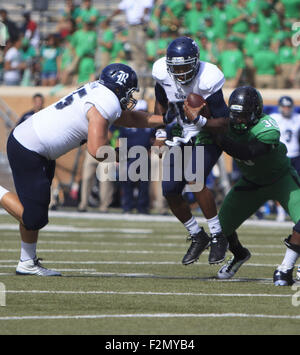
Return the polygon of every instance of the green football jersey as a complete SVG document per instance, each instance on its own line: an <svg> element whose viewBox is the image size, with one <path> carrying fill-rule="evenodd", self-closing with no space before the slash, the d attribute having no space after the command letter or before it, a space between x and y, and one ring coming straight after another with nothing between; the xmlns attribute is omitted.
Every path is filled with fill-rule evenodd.
<svg viewBox="0 0 300 355"><path fill-rule="evenodd" d="M286 146L280 142L280 131L276 121L268 115L263 115L257 124L244 134L239 134L230 128L230 130L228 134L230 138L238 142L246 144L246 143L255 138L264 143L272 145L271 149L268 153L256 158L252 160L243 161L235 158L236 163L242 174L247 180L259 185L267 185L275 181L285 173L290 168L290 160L286 155L287 151Z"/></svg>

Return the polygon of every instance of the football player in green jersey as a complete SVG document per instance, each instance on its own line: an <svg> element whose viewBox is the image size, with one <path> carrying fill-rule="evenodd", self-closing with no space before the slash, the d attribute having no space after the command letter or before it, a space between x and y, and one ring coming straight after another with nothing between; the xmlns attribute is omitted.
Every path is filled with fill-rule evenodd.
<svg viewBox="0 0 300 355"><path fill-rule="evenodd" d="M300 178L290 163L290 159L286 156L287 150L284 144L280 142L280 131L275 120L263 113L263 103L260 93L254 88L249 86L236 88L229 97L230 123L226 135L217 135L216 140L223 150L234 158L241 172L242 176L226 196L219 213L219 217L223 232L229 243L229 249L233 254L233 258L218 271L218 279L229 279L236 273L243 263L247 261L251 255L248 249L242 246L236 232L237 228L263 205L268 200L276 200L280 202L295 224L292 234L286 238L284 242L287 248L283 263L275 270L273 278L275 286L285 286L293 284L293 268L300 254Z"/></svg>

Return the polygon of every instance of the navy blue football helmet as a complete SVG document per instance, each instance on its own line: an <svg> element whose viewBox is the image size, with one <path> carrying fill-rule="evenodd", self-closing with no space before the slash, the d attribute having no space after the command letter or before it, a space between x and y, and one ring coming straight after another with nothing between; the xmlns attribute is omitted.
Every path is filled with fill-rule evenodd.
<svg viewBox="0 0 300 355"><path fill-rule="evenodd" d="M283 117L287 118L291 118L294 110L294 103L293 99L289 96L281 96L278 102L278 108Z"/></svg>
<svg viewBox="0 0 300 355"><path fill-rule="evenodd" d="M183 85L190 83L196 75L198 71L200 66L199 55L199 48L195 41L191 38L187 37L179 37L172 41L169 45L167 49L166 58L167 69L170 75L178 82Z"/></svg>
<svg viewBox="0 0 300 355"><path fill-rule="evenodd" d="M128 66L124 64L120 63L114 63L105 67L102 72L99 79L100 83L115 93L119 100L122 110L131 110L136 106L137 100L133 98L133 92L138 91L138 79L136 74L134 70Z"/></svg>
<svg viewBox="0 0 300 355"><path fill-rule="evenodd" d="M248 86L243 86L235 89L230 95L228 104L229 108L229 114L230 122L232 129L238 133L242 134L246 132L259 121L263 114L263 101L261 95L258 90L252 87Z"/></svg>

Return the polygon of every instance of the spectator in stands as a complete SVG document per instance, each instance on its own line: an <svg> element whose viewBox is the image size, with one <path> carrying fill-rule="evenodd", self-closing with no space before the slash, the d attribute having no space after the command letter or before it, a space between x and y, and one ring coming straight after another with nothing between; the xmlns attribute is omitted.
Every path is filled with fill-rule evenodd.
<svg viewBox="0 0 300 355"><path fill-rule="evenodd" d="M59 39L55 34L51 34L47 37L45 45L44 44L41 48L40 54L41 58L41 77L42 83L41 81L42 86L52 86L56 85L58 77L58 58L61 52L59 45Z"/></svg>
<svg viewBox="0 0 300 355"><path fill-rule="evenodd" d="M256 18L252 17L249 21L249 31L246 35L244 39L243 47L245 59L246 67L246 71L247 81L250 86L255 86L255 68L253 62L253 56L260 50L264 47L264 44L267 39L266 34L259 32L258 22Z"/></svg>
<svg viewBox="0 0 300 355"><path fill-rule="evenodd" d="M135 182L128 178L127 181L120 182L121 192L122 192L121 201L122 208L124 213L130 213L135 207L138 213L147 214L149 213L149 186L150 188L149 179L146 181L139 180ZM142 129L120 127L120 133L119 138L127 138L127 148L129 149L134 146L142 146L149 150L150 150L153 136L154 136L154 130L146 128ZM148 111L148 103L144 100L139 100L134 110ZM137 158L129 158L127 162L127 169L129 170L131 165L135 162ZM134 191L136 187L138 190L138 196L135 202Z"/></svg>
<svg viewBox="0 0 300 355"><path fill-rule="evenodd" d="M8 17L8 15L7 10L3 9L0 9L0 20L6 27L11 41L14 42L18 39L20 35L20 31L16 24L11 20Z"/></svg>
<svg viewBox="0 0 300 355"><path fill-rule="evenodd" d="M186 11L183 17L183 23L192 37L194 37L198 31L205 31L205 17L206 13L203 9L203 2L202 0L198 0L194 2L194 4L190 1L191 5L191 9Z"/></svg>
<svg viewBox="0 0 300 355"><path fill-rule="evenodd" d="M44 108L44 101L45 103L44 96L40 93L36 93L32 98L32 109L23 114L17 124L18 125L22 123L34 114Z"/></svg>
<svg viewBox="0 0 300 355"><path fill-rule="evenodd" d="M215 4L211 10L213 22L217 33L218 33L217 45L220 52L224 50L226 46L226 38L228 30L228 15L225 9L225 0L217 0Z"/></svg>
<svg viewBox="0 0 300 355"><path fill-rule="evenodd" d="M28 11L23 12L24 22L21 28L21 31L24 37L30 41L30 44L36 48L38 48L40 44L40 34L38 28L37 23L31 19L31 13Z"/></svg>
<svg viewBox="0 0 300 355"><path fill-rule="evenodd" d="M100 22L101 18L100 14L97 8L93 6L92 1L93 0L82 0L82 3L80 9L76 18L76 22L79 29L83 28L84 27L84 23L89 23L93 25L97 25Z"/></svg>
<svg viewBox="0 0 300 355"><path fill-rule="evenodd" d="M103 21L101 24L101 37L99 43L100 47L101 59L100 58L101 64L101 70L109 64L111 60L111 54L113 47L115 38L115 34L113 29L108 21Z"/></svg>
<svg viewBox="0 0 300 355"><path fill-rule="evenodd" d="M69 20L69 19L73 20L77 21L76 20L79 15L80 11L80 7L76 5L75 6L74 0L65 0L65 8L63 12L63 17L65 20Z"/></svg>
<svg viewBox="0 0 300 355"><path fill-rule="evenodd" d="M22 45L22 38L18 36L18 38L10 41L11 45L5 54L4 59L4 73L3 75L4 85L12 86L20 84L22 77L23 70L25 70L27 66L25 61L23 61L21 49Z"/></svg>
<svg viewBox="0 0 300 355"><path fill-rule="evenodd" d="M243 54L239 47L239 40L233 36L228 37L227 49L220 53L218 61L223 71L224 75L226 79L224 86L228 88L236 88L239 84L245 64Z"/></svg>
<svg viewBox="0 0 300 355"><path fill-rule="evenodd" d="M228 21L227 23L228 27L228 32L235 35L244 35L247 33L248 27L247 19L250 15L250 14L246 6L247 1L245 0L239 0L235 3L231 1L230 2L226 4L225 9Z"/></svg>
<svg viewBox="0 0 300 355"><path fill-rule="evenodd" d="M280 66L280 74L278 82L278 88L289 88L293 85L290 79L293 72L296 61L296 56L295 49L292 45L291 39L290 37L286 37L283 41L283 42L279 49L278 54L278 59Z"/></svg>
<svg viewBox="0 0 300 355"><path fill-rule="evenodd" d="M146 34L145 30L150 17L150 13L153 6L154 2L153 0L121 0L117 8L107 20L109 22L116 16L123 12L125 13L126 19L128 26L128 38L131 52L132 66L138 74L139 78L139 83L142 88L145 84L145 80L144 76L147 70L147 62L145 46L146 38Z"/></svg>
<svg viewBox="0 0 300 355"><path fill-rule="evenodd" d="M255 70L255 83L258 88L269 88L273 89L277 88L277 80L276 75L280 74L280 70L278 58L278 55L270 49L270 45L268 40L265 40L262 48L255 53L253 57L253 62Z"/></svg>
<svg viewBox="0 0 300 355"><path fill-rule="evenodd" d="M261 10L257 15L259 26L259 32L264 33L268 38L272 38L273 34L279 29L280 29L280 24L279 17L274 9L272 5L267 2L263 2L259 5Z"/></svg>
<svg viewBox="0 0 300 355"><path fill-rule="evenodd" d="M75 84L74 76L76 71L77 71L76 61L74 60L75 56L76 58L74 49L71 43L71 36L67 36L61 40L61 54L58 58L58 64L59 80L60 84L65 85L70 85Z"/></svg>
<svg viewBox="0 0 300 355"><path fill-rule="evenodd" d="M20 84L23 86L34 86L35 82L36 74L37 76L39 72L38 57L36 48L32 45L30 43L29 39L25 37L22 40L22 48L21 46L22 60L27 64L25 69L23 73L22 79Z"/></svg>
<svg viewBox="0 0 300 355"><path fill-rule="evenodd" d="M284 8L284 12L285 18L289 19L294 22L299 21L300 7L300 0L281 0L280 2L282 3Z"/></svg>
<svg viewBox="0 0 300 355"><path fill-rule="evenodd" d="M95 74L96 70L95 63L95 53L98 46L98 36L94 28L94 22L90 22L88 19L83 22L83 28L78 30L73 34L71 42L75 50L76 56L75 62L79 63L77 72L78 74L77 83L85 83L91 81L95 79Z"/></svg>
<svg viewBox="0 0 300 355"><path fill-rule="evenodd" d="M207 37L203 34L201 34L196 37L200 39L199 47L200 51L200 60L203 61L212 63L216 63L217 60L216 59L217 52L213 53L213 49L212 43L208 41Z"/></svg>
<svg viewBox="0 0 300 355"><path fill-rule="evenodd" d="M123 31L120 31L115 34L115 38L113 44L113 46L111 52L111 63L118 62L126 64L128 64L126 49L127 38L128 32L127 30Z"/></svg>

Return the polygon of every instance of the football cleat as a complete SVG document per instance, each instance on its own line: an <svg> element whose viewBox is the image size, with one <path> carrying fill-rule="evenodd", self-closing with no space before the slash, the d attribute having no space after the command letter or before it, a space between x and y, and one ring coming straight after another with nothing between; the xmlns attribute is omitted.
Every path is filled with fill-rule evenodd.
<svg viewBox="0 0 300 355"><path fill-rule="evenodd" d="M187 265L193 263L199 259L199 257L203 251L209 247L210 243L210 238L204 230L202 227L200 231L198 234L192 235L188 238L187 237L187 241L191 240L191 244L187 252L183 258L182 260L182 264Z"/></svg>
<svg viewBox="0 0 300 355"><path fill-rule="evenodd" d="M220 279L229 279L233 277L239 269L246 261L250 259L251 255L250 251L244 247L245 255L243 258L238 258L234 256L234 257L229 260L226 264L221 267L217 274L217 278Z"/></svg>
<svg viewBox="0 0 300 355"><path fill-rule="evenodd" d="M296 277L297 281L300 281L300 266L298 266Z"/></svg>
<svg viewBox="0 0 300 355"><path fill-rule="evenodd" d="M223 261L224 261L227 249L229 244L228 243L227 239L222 232L220 232L212 237L210 247L209 259L209 264L217 264Z"/></svg>
<svg viewBox="0 0 300 355"><path fill-rule="evenodd" d="M16 270L16 274L19 275L27 275L48 276L62 276L59 272L45 268L39 263L41 259L35 258L36 259L31 259L24 261L20 260L17 266Z"/></svg>
<svg viewBox="0 0 300 355"><path fill-rule="evenodd" d="M274 272L273 279L274 285L277 286L290 286L294 284L293 275L293 268L286 270L281 270L279 266Z"/></svg>

